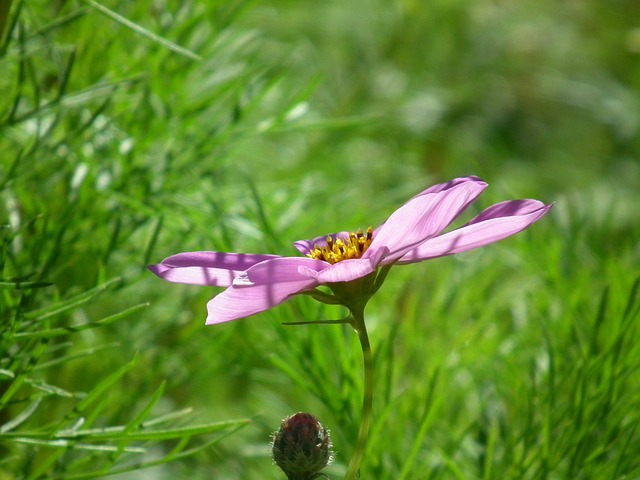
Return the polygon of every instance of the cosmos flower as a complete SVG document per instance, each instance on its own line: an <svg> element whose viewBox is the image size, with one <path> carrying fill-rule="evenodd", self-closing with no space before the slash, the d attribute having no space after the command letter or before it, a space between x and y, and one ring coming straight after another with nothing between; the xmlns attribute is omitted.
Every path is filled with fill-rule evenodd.
<svg viewBox="0 0 640 480"><path fill-rule="evenodd" d="M160 263L147 267L156 275L171 282L228 288L208 302L207 324L216 324L250 316L278 305L297 294L309 294L321 301L344 305L352 311L364 309L364 305L380 286L390 266L407 264L463 252L495 242L520 232L544 216L552 207L537 200L510 200L493 205L459 228L442 233L486 188L487 184L477 177L471 176L457 179L430 187L412 198L390 215L384 223L374 230L335 233L293 243L303 256L291 257L263 254L243 254L206 251L181 253L168 257ZM332 291L332 296L315 288L324 285Z"/></svg>

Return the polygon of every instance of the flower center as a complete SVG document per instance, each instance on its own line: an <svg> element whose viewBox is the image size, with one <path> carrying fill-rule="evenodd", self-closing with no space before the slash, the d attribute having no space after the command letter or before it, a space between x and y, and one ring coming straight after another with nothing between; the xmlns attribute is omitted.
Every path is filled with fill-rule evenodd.
<svg viewBox="0 0 640 480"><path fill-rule="evenodd" d="M315 244L313 249L307 254L307 257L325 261L332 264L348 259L359 259L366 252L373 239L373 229L369 227L365 235L360 228L355 233L349 232L347 241L340 238L335 239L331 236L326 236L326 246L319 246Z"/></svg>

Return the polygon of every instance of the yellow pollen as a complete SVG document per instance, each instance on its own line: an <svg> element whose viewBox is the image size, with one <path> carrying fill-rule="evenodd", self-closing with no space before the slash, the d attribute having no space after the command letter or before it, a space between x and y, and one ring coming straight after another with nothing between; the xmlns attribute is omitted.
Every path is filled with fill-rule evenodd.
<svg viewBox="0 0 640 480"><path fill-rule="evenodd" d="M360 228L355 233L349 232L347 241L340 238L335 239L331 236L327 236L326 241L326 246L319 246L315 244L313 249L306 255L311 258L325 261L332 264L348 259L359 259L366 252L373 239L373 229L369 226L366 236Z"/></svg>

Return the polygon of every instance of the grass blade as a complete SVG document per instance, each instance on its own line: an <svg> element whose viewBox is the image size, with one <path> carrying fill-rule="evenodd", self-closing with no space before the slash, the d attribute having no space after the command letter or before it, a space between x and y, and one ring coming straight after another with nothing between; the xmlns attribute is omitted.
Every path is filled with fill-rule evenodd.
<svg viewBox="0 0 640 480"><path fill-rule="evenodd" d="M136 305L116 314L109 316L97 321L84 324L66 326L49 329L30 332L18 332L13 336L17 338L46 338L65 335L71 333L75 333L108 325L118 321L140 311L149 306L148 302L142 304Z"/></svg>
<svg viewBox="0 0 640 480"><path fill-rule="evenodd" d="M172 51L193 60L203 60L200 56L191 51L172 42L164 38L159 36L109 9L103 5L93 0L83 0L88 4L94 8L127 28L144 37L167 48Z"/></svg>

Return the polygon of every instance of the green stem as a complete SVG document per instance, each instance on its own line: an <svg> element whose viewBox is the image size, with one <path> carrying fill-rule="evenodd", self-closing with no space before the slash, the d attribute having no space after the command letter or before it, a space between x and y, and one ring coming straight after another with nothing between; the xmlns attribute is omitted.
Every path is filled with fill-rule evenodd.
<svg viewBox="0 0 640 480"><path fill-rule="evenodd" d="M356 448L347 469L345 480L355 480L359 478L360 465L365 452L366 445L368 438L369 428L371 423L373 392L373 362L371 349L363 315L361 311L359 314L353 314L353 320L352 325L358 336L361 346L363 354L364 380L364 385L362 415L359 430Z"/></svg>

